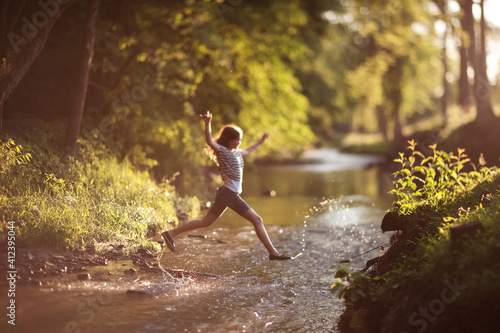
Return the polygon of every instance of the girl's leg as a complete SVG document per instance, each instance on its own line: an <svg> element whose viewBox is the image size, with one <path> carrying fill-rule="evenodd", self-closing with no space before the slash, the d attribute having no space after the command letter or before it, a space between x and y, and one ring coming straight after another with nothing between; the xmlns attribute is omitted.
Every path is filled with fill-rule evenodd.
<svg viewBox="0 0 500 333"><path fill-rule="evenodd" d="M270 255L275 256L279 256L281 255L276 249L273 245L270 239L264 226L262 218L251 208L245 212L242 216L243 217L252 223L255 229L257 235L260 240L268 251Z"/></svg>
<svg viewBox="0 0 500 333"><path fill-rule="evenodd" d="M208 227L217 220L219 216L223 214L227 207L227 205L221 200L220 193L221 187L217 191L214 203L204 218L200 219L192 220L174 229L167 231L165 231L162 235L166 233L171 239L164 236L166 242L171 244L171 250L174 251L176 246L173 244L173 240L180 234L195 229Z"/></svg>
<svg viewBox="0 0 500 333"><path fill-rule="evenodd" d="M195 229L208 227L219 218L209 212L203 219L200 219L192 220L174 229L167 231L170 236L174 239L180 234Z"/></svg>

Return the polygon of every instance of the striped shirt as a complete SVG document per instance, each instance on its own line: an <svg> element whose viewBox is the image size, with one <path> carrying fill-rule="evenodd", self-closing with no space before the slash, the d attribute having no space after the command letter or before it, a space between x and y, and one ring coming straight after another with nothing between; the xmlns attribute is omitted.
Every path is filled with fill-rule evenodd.
<svg viewBox="0 0 500 333"><path fill-rule="evenodd" d="M231 151L231 150L223 146L219 145L220 150L216 153L217 161L219 168L219 172L223 181L223 186L225 186L234 192L240 194L242 191L243 169L244 165L242 154L243 151L239 149L235 151Z"/></svg>

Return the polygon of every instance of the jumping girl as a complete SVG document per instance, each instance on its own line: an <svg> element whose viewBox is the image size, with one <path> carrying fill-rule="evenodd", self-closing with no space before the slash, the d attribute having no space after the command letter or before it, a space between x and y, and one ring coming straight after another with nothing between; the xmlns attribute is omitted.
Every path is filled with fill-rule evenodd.
<svg viewBox="0 0 500 333"><path fill-rule="evenodd" d="M276 250L271 241L264 226L262 218L238 195L242 192L243 162L243 158L251 153L259 147L268 137L267 133L256 143L244 150L238 149L240 145L243 134L242 130L238 127L233 125L225 125L216 139L212 139L211 126L212 115L208 110L206 114L199 114L205 123L205 132L206 142L209 147L208 153L218 166L223 185L217 190L214 204L211 207L206 216L202 219L192 220L172 230L163 232L162 235L168 248L174 253L175 247L174 239L180 234L195 229L208 227L218 219L228 207L252 223L258 237L269 253L269 260L284 260L291 259L291 257L280 253Z"/></svg>

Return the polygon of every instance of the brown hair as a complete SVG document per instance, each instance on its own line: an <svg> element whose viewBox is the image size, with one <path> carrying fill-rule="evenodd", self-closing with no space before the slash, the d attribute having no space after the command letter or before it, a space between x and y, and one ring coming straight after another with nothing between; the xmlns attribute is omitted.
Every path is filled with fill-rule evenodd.
<svg viewBox="0 0 500 333"><path fill-rule="evenodd" d="M217 136L214 140L217 143L229 149L229 142L235 139L242 138L243 132L241 128L235 125L225 125L219 132ZM209 147L205 149L210 158L215 161L218 165L217 159L213 150Z"/></svg>
<svg viewBox="0 0 500 333"><path fill-rule="evenodd" d="M240 127L233 125L227 125L222 128L217 137L214 141L227 148L229 148L229 142L235 139L242 138L243 134L243 132Z"/></svg>

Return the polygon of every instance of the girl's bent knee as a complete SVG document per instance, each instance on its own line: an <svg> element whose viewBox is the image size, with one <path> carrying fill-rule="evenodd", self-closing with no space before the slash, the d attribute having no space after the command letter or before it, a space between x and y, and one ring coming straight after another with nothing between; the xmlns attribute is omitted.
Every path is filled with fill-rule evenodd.
<svg viewBox="0 0 500 333"><path fill-rule="evenodd" d="M256 225L260 226L263 225L263 219L259 216L257 216L253 218L251 222L255 225L258 226Z"/></svg>

